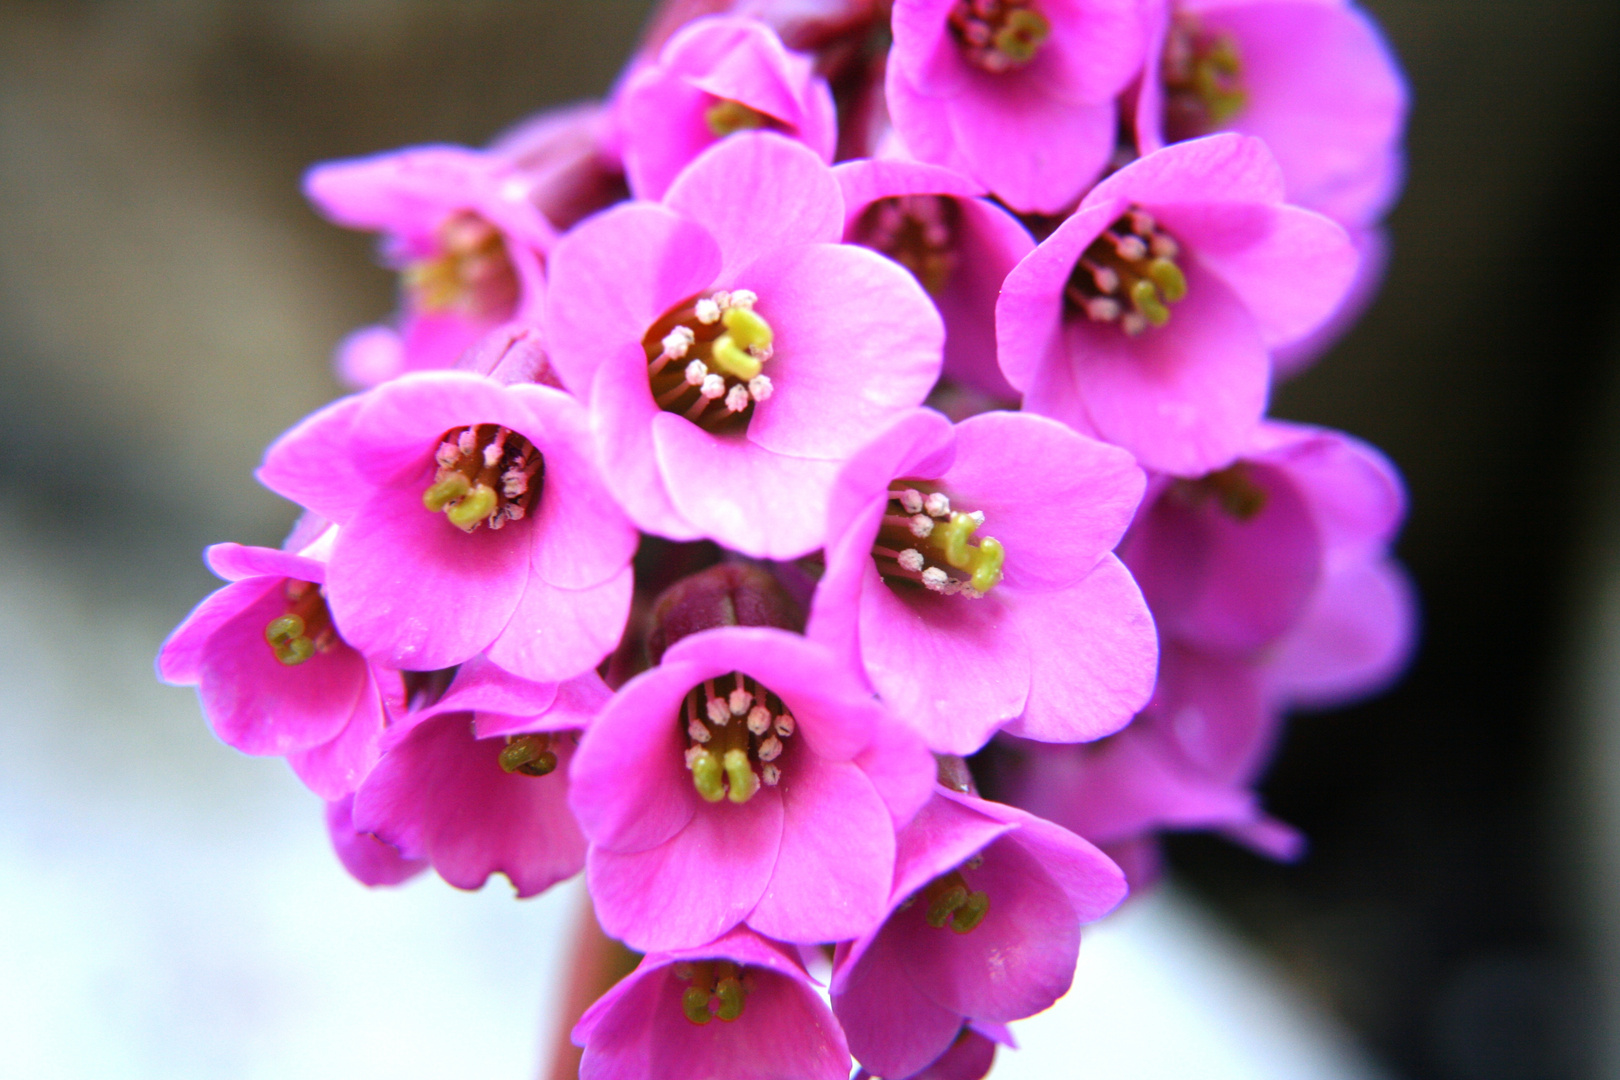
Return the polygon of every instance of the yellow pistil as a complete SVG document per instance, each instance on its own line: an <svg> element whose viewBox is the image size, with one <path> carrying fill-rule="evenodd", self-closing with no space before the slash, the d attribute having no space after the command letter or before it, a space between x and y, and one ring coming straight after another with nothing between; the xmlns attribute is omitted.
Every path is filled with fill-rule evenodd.
<svg viewBox="0 0 1620 1080"><path fill-rule="evenodd" d="M719 139L738 132L761 129L772 124L772 118L738 101L722 98L705 110L704 119L711 133Z"/></svg>

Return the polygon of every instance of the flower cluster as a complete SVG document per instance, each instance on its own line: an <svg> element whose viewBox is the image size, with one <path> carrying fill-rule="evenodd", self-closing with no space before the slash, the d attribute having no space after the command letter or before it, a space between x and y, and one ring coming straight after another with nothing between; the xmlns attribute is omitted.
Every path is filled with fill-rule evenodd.
<svg viewBox="0 0 1620 1080"><path fill-rule="evenodd" d="M1398 672L1411 637L1411 598L1388 551L1404 509L1399 477L1374 450L1346 436L1264 418L1270 381L1318 355L1371 291L1380 270L1378 220L1399 183L1404 89L1386 47L1361 11L1335 0L672 0L608 100L531 119L485 150L428 146L312 169L306 193L336 223L377 232L401 283L398 315L345 341L337 366L358 391L308 417L269 448L258 479L305 510L282 550L218 544L208 561L230 583L201 603L162 648L160 677L197 687L214 732L245 753L282 756L322 800L338 857L363 883L394 885L429 867L462 889L502 872L527 897L583 870L601 928L644 957L574 1028L583 1078L814 1077L982 1077L1011 1022L1049 1007L1073 980L1082 926L1119 904L1164 828L1215 828L1282 857L1300 841L1261 810L1253 790L1286 709L1366 694Z"/></svg>

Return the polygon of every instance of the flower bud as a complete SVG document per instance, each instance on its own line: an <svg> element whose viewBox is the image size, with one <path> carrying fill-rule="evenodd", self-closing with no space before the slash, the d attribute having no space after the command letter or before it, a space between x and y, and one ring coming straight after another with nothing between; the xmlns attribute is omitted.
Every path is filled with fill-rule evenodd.
<svg viewBox="0 0 1620 1080"><path fill-rule="evenodd" d="M800 606L769 571L757 565L742 563L724 563L685 577L660 594L654 605L647 645L650 662L657 665L667 647L693 633L722 626L770 626L798 632L803 630L804 615Z"/></svg>

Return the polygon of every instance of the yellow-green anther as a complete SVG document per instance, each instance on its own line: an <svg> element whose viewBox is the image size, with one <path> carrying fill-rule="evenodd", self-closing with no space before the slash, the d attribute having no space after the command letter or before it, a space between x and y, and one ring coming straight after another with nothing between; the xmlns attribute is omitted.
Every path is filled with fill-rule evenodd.
<svg viewBox="0 0 1620 1080"><path fill-rule="evenodd" d="M710 992L697 986L688 986L682 994L682 1009L688 1020L696 1024L702 1025L708 1023L712 1017L709 1008Z"/></svg>
<svg viewBox="0 0 1620 1080"><path fill-rule="evenodd" d="M428 488L423 495L424 508L434 512L442 511L448 504L465 496L471 489L470 481L462 473L451 473Z"/></svg>
<svg viewBox="0 0 1620 1080"><path fill-rule="evenodd" d="M287 614L273 620L265 627L265 640L273 646L281 647L288 644L304 635L306 627L304 619L295 614Z"/></svg>
<svg viewBox="0 0 1620 1080"><path fill-rule="evenodd" d="M975 554L970 583L972 588L980 593L986 593L1002 580L1002 570L1005 559L1005 549L999 541L989 537L981 538Z"/></svg>
<svg viewBox="0 0 1620 1080"><path fill-rule="evenodd" d="M969 901L968 890L962 884L952 884L936 896L926 912L925 918L929 925L935 928L942 928L954 913Z"/></svg>
<svg viewBox="0 0 1620 1080"><path fill-rule="evenodd" d="M722 373L744 382L750 381L762 371L762 362L739 345L732 334L728 333L722 335L713 342L711 348L711 366Z"/></svg>
<svg viewBox="0 0 1620 1080"><path fill-rule="evenodd" d="M555 770L557 763L556 755L539 740L529 737L522 737L515 740L503 748L498 759L501 768L507 773L520 772L532 776L544 776Z"/></svg>
<svg viewBox="0 0 1620 1080"><path fill-rule="evenodd" d="M695 789L704 800L711 803L721 801L725 796L721 761L712 753L706 750L694 755L691 767Z"/></svg>
<svg viewBox="0 0 1620 1080"><path fill-rule="evenodd" d="M1025 9L1014 9L994 36L993 43L995 50L1015 63L1026 63L1034 57L1036 51L1050 34L1050 23L1036 11Z"/></svg>
<svg viewBox="0 0 1620 1080"><path fill-rule="evenodd" d="M740 749L731 749L724 752L723 767L729 783L729 797L732 802L742 804L750 800L758 790L760 783L758 776L753 772L746 752Z"/></svg>
<svg viewBox="0 0 1620 1080"><path fill-rule="evenodd" d="M771 346L774 341L774 333L768 322L751 308L739 307L730 307L722 314L721 321L737 344L744 349L759 349Z"/></svg>
<svg viewBox="0 0 1620 1080"><path fill-rule="evenodd" d="M1163 258L1158 258L1150 262L1147 269L1148 277L1161 289L1165 302L1176 303L1184 299L1187 293L1187 284L1183 273L1173 261Z"/></svg>
<svg viewBox="0 0 1620 1080"><path fill-rule="evenodd" d="M962 906L955 911L951 923L953 931L963 934L969 933L983 921L989 905L988 894L982 891L975 891L968 895Z"/></svg>
<svg viewBox="0 0 1620 1080"><path fill-rule="evenodd" d="M942 526L936 526L931 536L939 545L947 562L956 569L970 569L974 557L968 543L979 523L969 514L958 511L952 513L948 522Z"/></svg>
<svg viewBox="0 0 1620 1080"><path fill-rule="evenodd" d="M293 666L300 664L312 658L316 651L315 643L310 638L301 636L292 639L282 644L274 645L273 650L278 660L284 665Z"/></svg>
<svg viewBox="0 0 1620 1080"><path fill-rule="evenodd" d="M487 486L480 484L446 511L446 515L452 523L465 531L471 531L497 508L498 498L494 490Z"/></svg>
<svg viewBox="0 0 1620 1080"><path fill-rule="evenodd" d="M705 121L712 134L721 139L739 131L758 129L766 125L768 118L762 113L734 100L722 98L704 112Z"/></svg>
<svg viewBox="0 0 1620 1080"><path fill-rule="evenodd" d="M1161 327L1167 324L1171 314L1160 300L1157 287L1152 281L1143 279L1136 282L1131 289L1131 299L1136 309L1152 326Z"/></svg>
<svg viewBox="0 0 1620 1080"><path fill-rule="evenodd" d="M736 977L727 977L719 980L714 992L720 1003L715 1014L720 1020L728 1022L736 1020L742 1014L744 1006L744 997L742 985Z"/></svg>

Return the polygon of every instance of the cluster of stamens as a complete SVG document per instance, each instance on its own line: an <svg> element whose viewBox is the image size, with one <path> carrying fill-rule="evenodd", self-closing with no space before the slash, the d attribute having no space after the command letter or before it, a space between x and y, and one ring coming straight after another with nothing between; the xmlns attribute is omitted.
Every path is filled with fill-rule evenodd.
<svg viewBox="0 0 1620 1080"><path fill-rule="evenodd" d="M953 510L948 494L936 491L924 491L901 480L888 492L889 502L871 552L883 578L912 581L935 593L979 598L1000 582L1005 558L1005 547L992 537L982 537L971 543L985 519L984 513Z"/></svg>
<svg viewBox="0 0 1620 1080"><path fill-rule="evenodd" d="M772 117L740 102L731 99L721 98L704 111L705 124L716 138L722 138L741 131L757 130L778 125Z"/></svg>
<svg viewBox="0 0 1620 1080"><path fill-rule="evenodd" d="M948 925L955 932L961 934L969 933L981 924L988 910L989 902L988 894L981 890L973 890L962 874L963 869L974 870L983 865L982 855L975 855L959 868L934 879L906 901L903 907L909 907L920 897L926 904L924 918L931 927L941 929Z"/></svg>
<svg viewBox="0 0 1620 1080"><path fill-rule="evenodd" d="M482 424L447 431L435 453L437 469L433 482L423 494L423 505L432 512L443 512L453 524L470 534L482 523L499 530L509 521L521 520L532 510L540 494L544 476L544 458L524 436L495 424Z"/></svg>
<svg viewBox="0 0 1620 1080"><path fill-rule="evenodd" d="M500 767L507 773L517 773L532 777L544 777L557 769L558 757L552 748L554 737L548 733L534 733L516 736L508 736L498 759Z"/></svg>
<svg viewBox="0 0 1620 1080"><path fill-rule="evenodd" d="M688 743L684 762L692 774L694 787L704 800L712 803L727 798L738 804L746 803L764 786L776 786L783 776L778 761L796 730L796 721L779 697L739 672L717 679L708 679L685 696L679 721Z"/></svg>
<svg viewBox="0 0 1620 1080"><path fill-rule="evenodd" d="M736 963L728 960L678 962L673 967L677 979L688 984L682 995L682 1010L688 1020L697 1025L707 1024L713 1017L725 1022L736 1021L743 1013L746 995L753 992L752 978Z"/></svg>
<svg viewBox="0 0 1620 1080"><path fill-rule="evenodd" d="M1240 112L1247 102L1247 95L1241 84L1243 68L1235 40L1230 33L1208 31L1192 16L1179 14L1174 17L1166 40L1161 67L1161 78L1164 89L1164 125L1166 138L1175 141L1201 136L1218 129Z"/></svg>
<svg viewBox="0 0 1620 1080"><path fill-rule="evenodd" d="M1139 335L1149 327L1163 327L1170 319L1169 305L1180 302L1187 294L1187 281L1176 260L1180 250L1176 240L1159 227L1151 215L1135 207L1124 214L1088 246L1069 277L1064 295L1069 304L1093 321L1117 324L1128 335Z"/></svg>
<svg viewBox="0 0 1620 1080"><path fill-rule="evenodd" d="M758 297L750 290L716 291L668 313L648 331L643 343L648 359L649 384L658 407L682 415L710 432L724 430L743 417L753 403L768 400L774 385L761 368L772 356L774 334L768 322L753 309Z"/></svg>
<svg viewBox="0 0 1620 1080"><path fill-rule="evenodd" d="M292 666L304 663L318 653L328 651L338 640L320 585L288 578L283 587L286 604L286 613L268 622L263 635L279 661L285 665Z"/></svg>
<svg viewBox="0 0 1620 1080"><path fill-rule="evenodd" d="M943 293L958 262L956 243L960 225L961 211L955 199L934 195L906 195L877 200L863 212L856 225L853 241L884 254L910 271L930 294L937 296Z"/></svg>
<svg viewBox="0 0 1620 1080"><path fill-rule="evenodd" d="M499 228L472 211L459 211L446 220L437 231L439 255L408 264L402 274L416 309L429 312L459 310L474 315L505 319L517 307L521 285Z"/></svg>
<svg viewBox="0 0 1620 1080"><path fill-rule="evenodd" d="M1196 506L1213 500L1228 515L1240 522L1250 522L1263 511L1268 501L1268 493L1254 479L1249 467L1241 461L1226 468L1195 479L1177 480L1172 489L1183 501Z"/></svg>
<svg viewBox="0 0 1620 1080"><path fill-rule="evenodd" d="M1033 0L957 0L948 17L950 27L965 57L977 67L993 74L999 74L1028 63L1050 34L1050 23L1037 9Z"/></svg>

